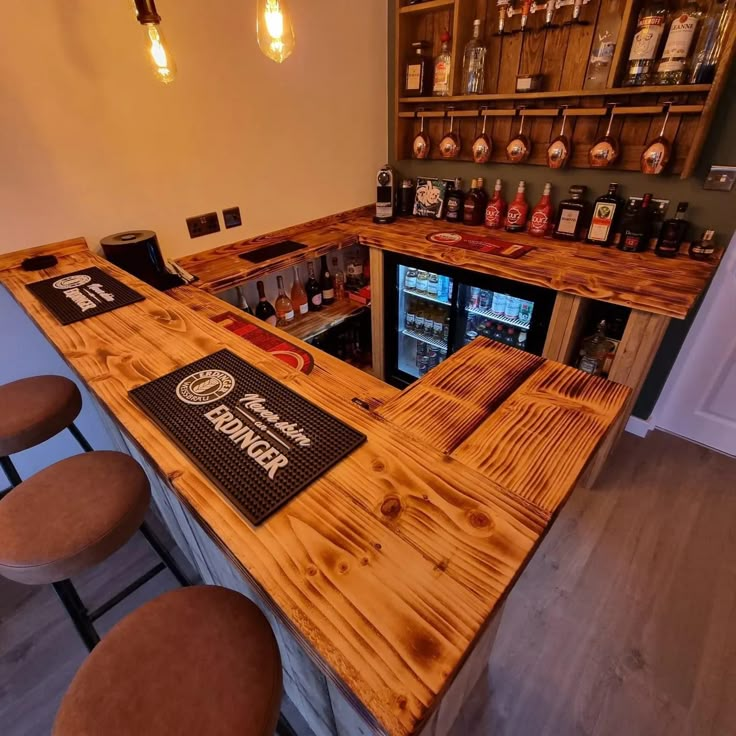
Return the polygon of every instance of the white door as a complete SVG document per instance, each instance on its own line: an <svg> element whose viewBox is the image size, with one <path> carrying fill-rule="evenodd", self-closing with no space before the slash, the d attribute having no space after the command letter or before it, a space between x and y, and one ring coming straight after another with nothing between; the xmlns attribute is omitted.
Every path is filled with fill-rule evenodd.
<svg viewBox="0 0 736 736"><path fill-rule="evenodd" d="M705 300L687 337L654 412L654 420L658 427L736 457L736 237L735 235L714 278Z"/></svg>

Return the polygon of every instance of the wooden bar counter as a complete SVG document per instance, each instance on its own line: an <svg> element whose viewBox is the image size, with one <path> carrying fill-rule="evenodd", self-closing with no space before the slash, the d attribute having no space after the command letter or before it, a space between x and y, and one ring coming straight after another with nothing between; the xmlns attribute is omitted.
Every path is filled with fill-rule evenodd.
<svg viewBox="0 0 736 736"><path fill-rule="evenodd" d="M478 338L403 393L293 338L314 356L315 370L305 376L209 320L224 305L201 289L185 286L163 295L89 252L82 240L47 247L60 256L58 266L31 274L16 268L23 252L0 262L0 280L85 384L121 435L124 446L147 466L158 510L205 580L244 590L264 608L274 625L283 655L286 692L316 734L445 734L487 661L500 606L594 453L626 406L632 390L558 363ZM130 399L127 391L225 347L294 391L365 434L368 441L257 528L251 526L172 441ZM64 327L26 290L26 284L96 265L143 293L144 301ZM339 222L328 237L342 237Z"/></svg>

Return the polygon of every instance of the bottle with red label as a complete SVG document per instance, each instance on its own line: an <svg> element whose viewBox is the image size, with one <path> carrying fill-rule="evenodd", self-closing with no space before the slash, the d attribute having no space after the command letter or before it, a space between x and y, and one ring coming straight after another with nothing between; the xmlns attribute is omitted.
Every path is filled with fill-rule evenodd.
<svg viewBox="0 0 736 736"><path fill-rule="evenodd" d="M525 181L520 181L514 201L509 205L506 217L506 223L505 228L507 232L523 232L526 228L529 210L529 206L525 196Z"/></svg>
<svg viewBox="0 0 736 736"><path fill-rule="evenodd" d="M505 220L507 206L501 194L502 186L501 179L497 179L495 184L493 197L486 207L485 216L485 225L492 229L499 229L503 227Z"/></svg>
<svg viewBox="0 0 736 736"><path fill-rule="evenodd" d="M549 234L554 224L553 216L554 212L550 197L551 191L551 184L546 182L542 197L539 203L533 208L529 226L529 233L534 236L538 237L542 237Z"/></svg>

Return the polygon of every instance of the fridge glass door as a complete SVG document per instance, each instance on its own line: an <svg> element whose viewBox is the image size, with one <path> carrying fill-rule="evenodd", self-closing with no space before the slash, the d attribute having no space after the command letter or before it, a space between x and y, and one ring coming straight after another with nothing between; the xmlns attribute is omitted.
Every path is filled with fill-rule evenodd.
<svg viewBox="0 0 736 736"><path fill-rule="evenodd" d="M398 343L396 347L397 365L398 370L414 378L422 376L447 357L453 284L450 277L399 264L396 268L398 299L396 339Z"/></svg>

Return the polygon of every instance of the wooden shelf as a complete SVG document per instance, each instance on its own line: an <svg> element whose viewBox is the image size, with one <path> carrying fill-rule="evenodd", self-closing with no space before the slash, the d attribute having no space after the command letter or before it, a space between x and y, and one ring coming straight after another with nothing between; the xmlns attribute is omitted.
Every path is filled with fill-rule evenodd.
<svg viewBox="0 0 736 736"><path fill-rule="evenodd" d="M317 312L309 312L305 315L296 318L293 324L283 327L284 331L297 338L306 341L340 324L349 318L356 315L369 306L357 303L346 298L330 305Z"/></svg>
<svg viewBox="0 0 736 736"><path fill-rule="evenodd" d="M709 93L713 85L707 84L698 85L667 85L611 88L593 90L587 89L546 91L526 93L513 93L451 96L441 97L437 96L425 97L401 97L398 101L402 104L444 104L461 102L465 103L516 100L535 100L558 99L582 97L603 97L637 95L647 94L652 95L684 95L696 93Z"/></svg>
<svg viewBox="0 0 736 736"><path fill-rule="evenodd" d="M445 8L454 6L456 0L429 0L421 4L400 7L399 14L416 14L424 12L429 12Z"/></svg>

